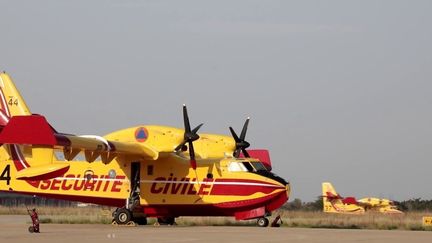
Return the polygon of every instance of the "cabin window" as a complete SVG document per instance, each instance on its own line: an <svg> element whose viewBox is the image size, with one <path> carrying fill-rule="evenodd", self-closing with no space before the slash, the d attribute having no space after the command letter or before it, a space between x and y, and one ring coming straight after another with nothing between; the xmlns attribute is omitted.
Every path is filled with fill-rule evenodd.
<svg viewBox="0 0 432 243"><path fill-rule="evenodd" d="M62 161L66 161L63 150L54 150L54 155L57 160ZM81 162L86 161L85 155L84 152L80 152L71 160L69 161L79 161ZM99 155L95 160L94 162L101 161L101 157Z"/></svg>
<svg viewBox="0 0 432 243"><path fill-rule="evenodd" d="M32 146L26 145L22 146L19 147L22 149L24 156L24 157L28 158L32 158Z"/></svg>
<svg viewBox="0 0 432 243"><path fill-rule="evenodd" d="M66 161L66 159L65 159L63 151L55 150L54 153L55 158L60 161Z"/></svg>
<svg viewBox="0 0 432 243"><path fill-rule="evenodd" d="M228 171L232 172L236 172L247 171L246 167L241 163L235 162L230 162L228 166Z"/></svg>
<svg viewBox="0 0 432 243"><path fill-rule="evenodd" d="M148 165L147 168L147 175L153 175L153 168L154 170L153 165Z"/></svg>
<svg viewBox="0 0 432 243"><path fill-rule="evenodd" d="M254 167L256 171L265 171L267 170L265 166L260 162L251 162L252 166Z"/></svg>

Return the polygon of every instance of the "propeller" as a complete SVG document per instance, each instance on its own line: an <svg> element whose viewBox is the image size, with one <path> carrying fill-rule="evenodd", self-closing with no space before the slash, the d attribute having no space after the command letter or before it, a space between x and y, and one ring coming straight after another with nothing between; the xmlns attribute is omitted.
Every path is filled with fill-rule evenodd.
<svg viewBox="0 0 432 243"><path fill-rule="evenodd" d="M249 157L250 157L247 151L246 150L250 145L250 143L245 140L247 130L250 118L248 117L245 122L242 129L240 136L239 138L238 136L232 127L229 127L231 133L236 143L236 147L234 152L233 155L236 158L238 158L240 154L240 152L243 152L244 156L248 158Z"/></svg>
<svg viewBox="0 0 432 243"><path fill-rule="evenodd" d="M185 151L186 149L186 144L187 142L189 151L190 159L190 164L192 169L196 170L196 164L195 153L193 145L193 142L199 139L200 138L198 134L197 133L203 124L203 123L199 124L198 126L191 130L191 128L187 111L187 108L185 104L183 104L183 115L185 132L184 133L184 138L182 142L175 148L175 152Z"/></svg>

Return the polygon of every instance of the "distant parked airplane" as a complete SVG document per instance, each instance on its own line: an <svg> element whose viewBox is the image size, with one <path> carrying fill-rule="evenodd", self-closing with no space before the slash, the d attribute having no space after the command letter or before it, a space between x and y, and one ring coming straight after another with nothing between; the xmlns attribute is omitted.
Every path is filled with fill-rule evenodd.
<svg viewBox="0 0 432 243"><path fill-rule="evenodd" d="M402 214L403 212L397 209L391 200L386 199L372 198L363 198L359 200L356 200L355 197L343 197L338 194L335 190L331 183L325 181L322 185L323 211L327 213L334 213L357 214L362 214L366 211L371 211L388 214Z"/></svg>

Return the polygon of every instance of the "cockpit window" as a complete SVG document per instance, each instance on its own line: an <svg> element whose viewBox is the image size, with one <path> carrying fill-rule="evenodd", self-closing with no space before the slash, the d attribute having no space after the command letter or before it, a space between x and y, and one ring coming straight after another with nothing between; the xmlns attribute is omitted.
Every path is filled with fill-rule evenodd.
<svg viewBox="0 0 432 243"><path fill-rule="evenodd" d="M228 171L232 172L236 172L247 171L246 167L241 163L235 162L230 162L228 166Z"/></svg>
<svg viewBox="0 0 432 243"><path fill-rule="evenodd" d="M228 166L228 171L233 172L252 172L263 171L267 171L266 167L260 162L251 162L247 161L239 162L232 161L234 162L230 162Z"/></svg>
<svg viewBox="0 0 432 243"><path fill-rule="evenodd" d="M257 171L265 171L267 170L265 166L260 162L251 162L251 163L256 170Z"/></svg>
<svg viewBox="0 0 432 243"><path fill-rule="evenodd" d="M246 167L247 171L252 172L254 171L254 169L250 163L248 162L242 162L242 164Z"/></svg>

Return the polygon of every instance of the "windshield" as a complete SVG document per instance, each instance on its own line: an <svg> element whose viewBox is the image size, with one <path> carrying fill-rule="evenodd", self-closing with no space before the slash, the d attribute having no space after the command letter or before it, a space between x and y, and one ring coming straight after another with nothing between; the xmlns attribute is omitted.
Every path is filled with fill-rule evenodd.
<svg viewBox="0 0 432 243"><path fill-rule="evenodd" d="M241 163L235 162L231 162L228 167L228 171L233 172L247 171L246 167Z"/></svg>
<svg viewBox="0 0 432 243"><path fill-rule="evenodd" d="M265 166L260 162L251 162L251 163L256 170L257 171L265 171L267 170Z"/></svg>
<svg viewBox="0 0 432 243"><path fill-rule="evenodd" d="M234 162L230 162L228 166L228 171L233 172L250 172L267 171L266 167L260 162L250 162L246 161L242 162L236 162L232 161Z"/></svg>
<svg viewBox="0 0 432 243"><path fill-rule="evenodd" d="M247 171L252 172L254 171L254 169L250 163L248 162L242 162L242 163L247 169Z"/></svg>

